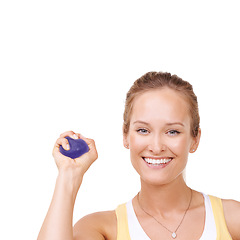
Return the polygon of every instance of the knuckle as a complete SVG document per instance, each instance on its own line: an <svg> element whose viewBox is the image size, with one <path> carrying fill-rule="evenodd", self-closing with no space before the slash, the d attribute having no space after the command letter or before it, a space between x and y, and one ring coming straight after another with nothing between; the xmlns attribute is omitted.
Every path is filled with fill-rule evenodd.
<svg viewBox="0 0 240 240"><path fill-rule="evenodd" d="M61 137L59 138L58 138L55 144L55 147L60 147L61 145L66 146L68 144L68 140L66 138L62 137Z"/></svg>
<svg viewBox="0 0 240 240"><path fill-rule="evenodd" d="M66 137L67 136L68 136L76 134L72 131L67 131L63 133L59 136L62 138Z"/></svg>

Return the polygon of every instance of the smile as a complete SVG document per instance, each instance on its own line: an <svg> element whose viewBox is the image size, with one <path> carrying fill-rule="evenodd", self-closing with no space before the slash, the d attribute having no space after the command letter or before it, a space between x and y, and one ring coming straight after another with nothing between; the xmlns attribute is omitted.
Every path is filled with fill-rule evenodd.
<svg viewBox="0 0 240 240"><path fill-rule="evenodd" d="M168 163L173 159L171 158L161 158L157 159L147 158L143 157L144 161L149 164L156 165L163 165Z"/></svg>

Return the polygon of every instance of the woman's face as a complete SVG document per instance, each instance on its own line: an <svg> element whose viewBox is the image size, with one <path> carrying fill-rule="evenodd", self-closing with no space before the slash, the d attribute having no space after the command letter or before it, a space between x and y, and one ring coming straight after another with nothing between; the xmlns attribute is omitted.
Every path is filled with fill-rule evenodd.
<svg viewBox="0 0 240 240"><path fill-rule="evenodd" d="M150 90L139 95L134 99L130 122L130 125L128 134L124 136L124 144L129 146L132 164L140 176L143 181L151 182L153 184L164 184L169 183L181 176L186 166L189 152L196 150L200 136L200 132L197 138L192 137L190 128L191 120L188 108L188 104L184 97L175 91L168 88L164 88L159 90Z"/></svg>

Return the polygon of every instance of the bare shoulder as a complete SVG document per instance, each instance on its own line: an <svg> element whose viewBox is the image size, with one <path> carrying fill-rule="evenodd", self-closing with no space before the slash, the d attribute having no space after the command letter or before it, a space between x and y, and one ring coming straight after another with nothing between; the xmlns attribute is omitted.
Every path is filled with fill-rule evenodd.
<svg viewBox="0 0 240 240"><path fill-rule="evenodd" d="M231 235L234 240L240 240L240 202L233 200L225 200L223 199L222 201L223 205L224 213L227 225L228 228Z"/></svg>
<svg viewBox="0 0 240 240"><path fill-rule="evenodd" d="M117 237L117 220L116 216L115 211L105 211L103 212L98 212L91 214L88 215L79 220L75 225L73 231L74 236L74 240L80 240L84 239L93 240L115 240Z"/></svg>

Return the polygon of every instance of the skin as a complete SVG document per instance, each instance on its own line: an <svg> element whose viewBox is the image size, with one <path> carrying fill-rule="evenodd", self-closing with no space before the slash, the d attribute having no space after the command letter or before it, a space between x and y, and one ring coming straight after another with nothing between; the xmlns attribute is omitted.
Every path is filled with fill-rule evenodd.
<svg viewBox="0 0 240 240"><path fill-rule="evenodd" d="M175 230L179 224L189 204L192 195L191 205L177 233L177 239L191 240L200 238L204 228L205 211L203 198L202 194L189 188L184 181L183 173L187 163L189 153L195 152L199 144L201 133L200 129L197 137L193 138L190 131L191 119L188 110L188 104L181 94L167 88L159 90L152 90L139 95L135 98L130 123L129 133L124 136L124 146L130 149L131 162L140 176L141 188L138 201L137 196L133 200L133 207L140 223L147 235L153 240L158 239L160 234L163 239L170 239L170 233L142 210L142 208L153 216L170 230ZM77 240L84 239L93 240L108 239L115 240L117 236L117 223L115 211L100 212L88 215L81 219L72 228L73 208L77 193L81 185L84 174L90 166L97 158L97 151L93 140L85 138L71 131L61 135L54 146L53 153L59 172L51 204L37 240ZM229 231L234 240L240 240L240 203L232 200L223 200L224 213ZM69 148L65 136L83 138L88 144L90 151L79 158L73 160L64 156L59 153L59 146L62 145L65 149ZM172 160L164 167L153 167L146 163L143 158L166 159Z"/></svg>

